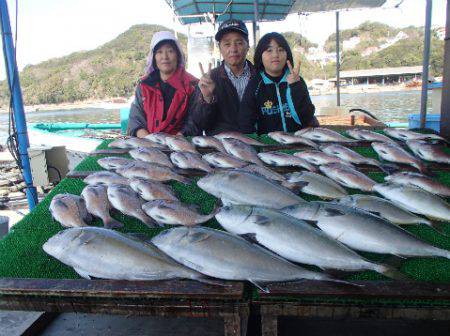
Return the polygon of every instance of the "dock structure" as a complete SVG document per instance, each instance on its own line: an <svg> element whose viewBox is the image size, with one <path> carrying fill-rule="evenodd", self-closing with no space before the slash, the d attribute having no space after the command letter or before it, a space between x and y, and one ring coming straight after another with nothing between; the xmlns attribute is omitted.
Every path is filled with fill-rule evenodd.
<svg viewBox="0 0 450 336"><path fill-rule="evenodd" d="M341 85L367 85L374 84L383 85L408 83L410 81L417 81L422 79L422 66L409 66L407 67L393 67L389 68L367 69L360 70L340 71L340 81ZM336 85L338 79L332 78L329 80Z"/></svg>

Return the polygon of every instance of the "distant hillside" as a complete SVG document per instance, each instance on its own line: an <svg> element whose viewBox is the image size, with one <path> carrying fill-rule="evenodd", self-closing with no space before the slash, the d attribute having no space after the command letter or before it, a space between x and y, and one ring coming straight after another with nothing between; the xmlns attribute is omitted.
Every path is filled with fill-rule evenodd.
<svg viewBox="0 0 450 336"><path fill-rule="evenodd" d="M351 70L375 68L422 65L424 32L423 27L393 28L387 25L376 22L366 22L353 29L344 30L340 32L341 64L341 70ZM436 76L442 75L443 71L443 63L444 41L438 39L436 32L432 33L430 60L431 73ZM326 41L324 48L326 52L335 52L336 34L332 34Z"/></svg>
<svg viewBox="0 0 450 336"><path fill-rule="evenodd" d="M137 80L142 76L152 36L155 32L169 29L158 25L136 25L109 42L93 50L77 52L64 57L52 59L38 64L25 67L20 74L21 83L25 105L55 103L79 101L91 98L98 98L132 96ZM6 83L2 82L1 98L3 106L6 99ZM180 34L179 39L186 52L187 36Z"/></svg>

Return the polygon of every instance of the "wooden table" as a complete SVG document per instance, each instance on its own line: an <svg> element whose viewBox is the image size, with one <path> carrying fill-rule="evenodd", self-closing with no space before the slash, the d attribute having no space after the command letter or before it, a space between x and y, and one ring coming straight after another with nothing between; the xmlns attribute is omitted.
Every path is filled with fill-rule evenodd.
<svg viewBox="0 0 450 336"><path fill-rule="evenodd" d="M273 336L278 334L278 317L316 318L327 318L336 320L345 318L427 320L450 320L450 284L441 285L421 282L367 281L354 282L365 286L361 287L341 285L319 281L304 281L293 283L275 284L268 286L270 293L258 292L259 298L252 302L252 313L261 316L262 336Z"/></svg>
<svg viewBox="0 0 450 336"><path fill-rule="evenodd" d="M166 317L201 317L222 318L224 322L224 335L246 335L249 310L249 302L243 299L244 285L240 282L228 282L226 286L217 286L207 285L194 281L128 281L106 280L64 280L42 279L10 279L2 278L0 282L0 309L13 310L29 310L61 313L70 312L135 315L146 315Z"/></svg>

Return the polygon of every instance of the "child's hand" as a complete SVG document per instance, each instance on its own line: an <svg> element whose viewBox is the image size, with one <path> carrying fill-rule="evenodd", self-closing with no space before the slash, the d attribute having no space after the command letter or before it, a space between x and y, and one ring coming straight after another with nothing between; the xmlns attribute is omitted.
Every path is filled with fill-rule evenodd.
<svg viewBox="0 0 450 336"><path fill-rule="evenodd" d="M300 67L301 63L299 59L297 67L293 68L292 65L288 59L287 62L287 63L290 73L286 78L288 84L292 84L300 80L300 74L299 76L300 71Z"/></svg>

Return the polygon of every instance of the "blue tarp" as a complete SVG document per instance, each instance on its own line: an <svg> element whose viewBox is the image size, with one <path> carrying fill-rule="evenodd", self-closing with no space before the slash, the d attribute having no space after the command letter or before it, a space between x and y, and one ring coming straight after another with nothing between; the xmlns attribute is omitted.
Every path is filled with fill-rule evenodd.
<svg viewBox="0 0 450 336"><path fill-rule="evenodd" d="M239 19L245 21L254 21L254 0L165 0L172 8L182 24L189 24L199 22L205 22L205 17L201 16L207 13L215 15L215 20L220 22L232 18ZM352 8L381 7L387 0L258 0L258 21L269 21L284 20L289 13L327 11Z"/></svg>

